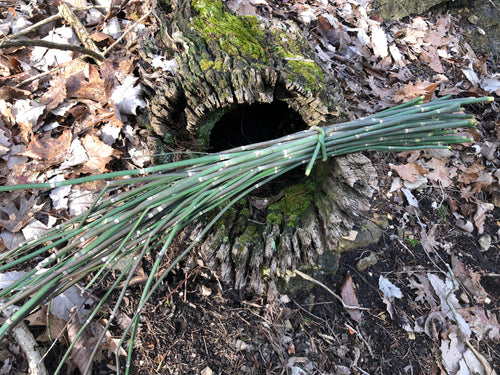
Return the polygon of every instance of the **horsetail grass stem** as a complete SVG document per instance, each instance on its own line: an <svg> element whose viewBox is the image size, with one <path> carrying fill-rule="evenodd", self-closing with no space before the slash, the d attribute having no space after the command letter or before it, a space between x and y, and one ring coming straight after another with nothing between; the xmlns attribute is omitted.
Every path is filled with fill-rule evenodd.
<svg viewBox="0 0 500 375"><path fill-rule="evenodd" d="M0 272L31 267L23 276L0 291L0 310L14 305L17 310L0 328L0 338L4 337L12 327L44 304L80 280L88 280L85 289L89 290L105 277L111 277L111 269L118 261L127 259L126 265L112 283L102 300L93 310L77 335L80 335L115 289L121 288L106 329L116 316L132 277L142 259L148 254L154 252L155 260L139 301L137 310L128 329L121 335L120 346L129 339L126 372L129 371L134 338L137 334L140 314L155 291L169 273L209 231L220 217L234 204L253 190L295 168L305 164L305 172L308 176L316 161L348 153L368 150L391 151L419 150L426 148L447 148L451 144L471 141L467 136L455 135L457 128L470 128L475 126L475 118L462 112L462 105L492 101L490 97L454 99L447 97L423 104L422 97L365 118L321 128L315 127L276 139L239 147L222 152L136 170L121 171L58 182L0 186L0 192L37 189L49 189L106 179L107 185L87 212L57 225L40 236L0 255ZM181 252L155 280L162 263L177 234L198 218L218 208L214 218L204 226L197 238ZM94 349L93 354L104 337L103 333ZM74 342L64 357L70 354ZM119 190L126 185L128 190ZM123 286L118 286L124 278ZM60 372L62 363L56 372Z"/></svg>

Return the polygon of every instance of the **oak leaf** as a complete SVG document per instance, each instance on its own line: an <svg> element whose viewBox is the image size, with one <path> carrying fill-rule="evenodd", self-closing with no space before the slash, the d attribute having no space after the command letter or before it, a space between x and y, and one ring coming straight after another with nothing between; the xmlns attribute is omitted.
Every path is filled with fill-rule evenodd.
<svg viewBox="0 0 500 375"><path fill-rule="evenodd" d="M119 152L111 147L102 142L98 137L88 134L81 140L89 158L89 160L83 164L80 172L85 173L104 173L109 170L105 167L113 158L119 156Z"/></svg>
<svg viewBox="0 0 500 375"><path fill-rule="evenodd" d="M413 182L417 181L419 176L424 176L429 171L421 165L417 163L408 163L401 165L391 165L390 168L396 171L400 177L404 180L409 182Z"/></svg>
<svg viewBox="0 0 500 375"><path fill-rule="evenodd" d="M47 167L60 164L66 159L66 155L71 143L72 137L71 130L67 129L57 138L46 138L34 140L29 143L27 149L19 154L20 155L38 160L44 162Z"/></svg>

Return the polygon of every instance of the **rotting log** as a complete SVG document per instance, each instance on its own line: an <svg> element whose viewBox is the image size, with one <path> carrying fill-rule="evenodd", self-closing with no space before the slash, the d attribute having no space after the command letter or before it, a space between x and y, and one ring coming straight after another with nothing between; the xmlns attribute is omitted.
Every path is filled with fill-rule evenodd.
<svg viewBox="0 0 500 375"><path fill-rule="evenodd" d="M246 107L251 112L260 111L259 105L285 103L288 112L297 114L306 126L321 126L346 120L348 115L339 82L323 67L298 26L293 21L273 21L233 14L218 0L175 0L162 3L152 0L151 5L156 11L153 22L141 39L142 59L140 69L143 83L149 91L148 121L153 131L167 143L174 144L180 139L194 139L190 147L209 151L214 142L213 135L224 118ZM285 181L280 192L275 190L274 202L262 205L256 204L257 200L268 199L264 196L249 199L229 210L199 248L198 253L212 269L217 270L224 281L234 283L237 288L247 287L260 293L268 291L265 285L273 285L274 275L285 275L287 270L306 265L316 268L321 272L335 272L338 255L335 251L339 238L347 234L363 213L369 210L369 199L376 184L375 171L369 160L359 153L324 163L306 180ZM152 68L151 61L154 53L177 63L174 71L166 72ZM228 137L240 130L244 112L232 120L234 129ZM194 236L203 226L202 221L185 233ZM265 125L278 128L278 122ZM228 141L227 148L236 145Z"/></svg>

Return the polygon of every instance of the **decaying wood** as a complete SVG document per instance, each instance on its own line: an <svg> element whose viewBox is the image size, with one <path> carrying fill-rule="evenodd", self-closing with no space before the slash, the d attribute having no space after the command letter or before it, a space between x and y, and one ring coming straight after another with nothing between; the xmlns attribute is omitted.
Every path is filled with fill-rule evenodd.
<svg viewBox="0 0 500 375"><path fill-rule="evenodd" d="M156 28L142 39L144 53L141 68L143 81L150 90L149 121L152 129L169 143L186 131L203 146L208 146L210 132L222 115L238 105L282 101L299 114L308 126L318 126L339 122L347 118L346 107L338 81L323 68L297 25L292 22L268 21L236 16L222 8L222 3L215 0L174 0L168 7L156 7ZM218 224L200 247L197 256L202 257L211 269L218 271L224 281L235 284L237 288L249 288L260 293L268 291L266 286L273 285L274 275L285 275L287 270L303 265L317 268L324 272L335 272L338 256L335 251L340 237L345 236L370 206L369 199L376 184L374 168L366 157L357 154L339 158L322 164L310 178L314 185L314 191L309 191L311 199L292 225L285 216L281 224L266 217L266 208L258 209L248 201L239 205ZM168 72L153 69L150 64L153 52L177 63L176 71ZM198 222L198 227L190 228L187 235L196 236L204 224ZM225 25L216 20L227 20ZM210 19L212 10L215 19Z"/></svg>
<svg viewBox="0 0 500 375"><path fill-rule="evenodd" d="M176 60L178 67L174 74L153 71L149 66L143 65L143 79L152 92L149 121L155 132L163 136L175 137L181 129L186 129L205 145L209 134L214 124L224 113L241 104L270 103L276 100L284 101L301 116L309 126L331 123L337 118L346 119L345 103L338 82L332 77L325 73L299 28L292 22L259 21L254 17L237 17L223 8L220 0L175 0L168 9L161 9L156 5L157 34L144 36L144 49ZM152 58L144 55L145 61Z"/></svg>
<svg viewBox="0 0 500 375"><path fill-rule="evenodd" d="M243 205L231 216L222 219L220 224L206 239L194 256L201 257L210 269L218 271L222 280L240 289L246 288L259 293L272 293L276 276L285 276L288 270L298 267L308 270L319 278L337 271L339 255L338 244L340 239L348 234L352 228L361 226L369 214L371 198L378 184L376 171L369 159L361 154L352 154L336 158L319 167L311 178L316 182L310 205L305 208L295 226L273 224L266 221L266 210L249 215L244 212L249 205ZM190 234L194 237L202 227L201 223L198 230L191 228ZM294 286L288 285L284 288L289 290Z"/></svg>

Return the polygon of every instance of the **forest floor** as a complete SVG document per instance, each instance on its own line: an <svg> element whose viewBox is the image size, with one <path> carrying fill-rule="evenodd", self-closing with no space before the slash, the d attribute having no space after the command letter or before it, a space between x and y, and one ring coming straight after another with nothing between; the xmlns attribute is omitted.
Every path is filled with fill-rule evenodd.
<svg viewBox="0 0 500 375"><path fill-rule="evenodd" d="M136 374L462 374L493 374L500 366L500 326L498 322L500 295L500 135L499 106L500 83L499 52L476 51L463 37L467 30L477 28L470 18L434 13L388 22L366 14L370 2L352 0L275 2L271 0L228 1L230 9L244 15L256 15L275 20L297 21L324 64L341 81L351 114L359 118L422 95L429 99L444 96L495 96L494 102L466 107L479 121L472 134L474 142L455 146L448 150L432 150L394 154L367 152L378 172L379 186L372 203L372 216L387 219L381 239L375 244L342 253L337 274L301 293L274 298L246 293L225 285L201 261L188 272L177 270L166 282L163 290L152 298L143 315L132 370ZM96 170L110 171L117 166L130 167L129 157L140 147L133 136L140 133L134 115L145 103L133 78L137 57L136 28L111 53L106 66L74 58L72 51L57 51L51 55L32 47L0 50L0 173L2 184L39 181L47 174L77 177ZM48 227L47 216L78 214L80 202L68 192L65 196L4 195L0 205L1 247L10 249L32 232L26 230L35 218ZM142 2L130 1L105 18L92 12L82 13L86 27L99 48L108 47L130 21L149 11ZM0 26L6 35L57 12L58 1L35 6L7 1L0 3ZM14 341L0 343L0 374L26 374L27 364ZM56 22L39 29L33 36L42 38L52 32L62 44L75 38L69 27ZM349 293L363 309L359 316L344 308L329 292ZM106 350L94 367L94 374L112 374L117 362ZM32 322L31 328L40 345L49 346L45 325ZM131 296L134 290L142 290L139 281L127 296L123 317L132 316L137 302ZM50 374L62 353L55 347L44 362ZM51 70L59 64L65 64L64 75ZM66 368L78 373L76 360ZM116 87L124 93L121 99L116 94ZM30 170L30 181L22 180ZM39 72L53 71L41 78ZM358 262L368 263L365 269Z"/></svg>

